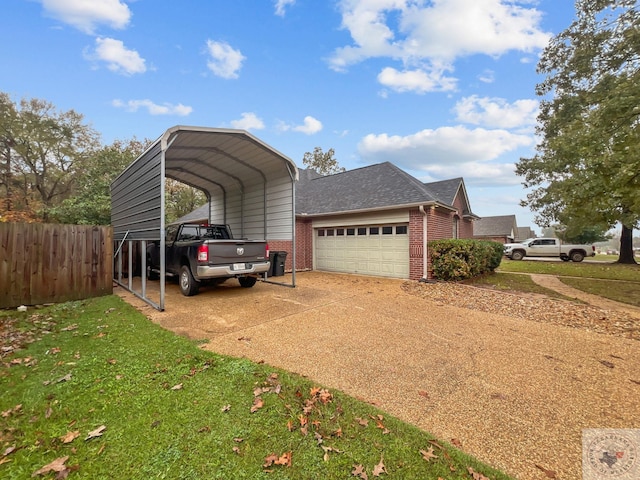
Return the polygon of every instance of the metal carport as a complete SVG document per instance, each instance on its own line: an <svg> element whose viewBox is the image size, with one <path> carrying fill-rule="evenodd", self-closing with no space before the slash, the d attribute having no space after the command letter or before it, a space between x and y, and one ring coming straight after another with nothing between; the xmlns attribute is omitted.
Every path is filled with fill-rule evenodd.
<svg viewBox="0 0 640 480"><path fill-rule="evenodd" d="M141 253L142 273L141 290L134 290L132 279L132 252L137 241L138 252L146 252L147 241L160 241L161 253L165 250L165 178L171 178L203 191L208 199L210 223L228 224L236 237L251 239L265 239L269 242L291 245L292 279L290 286L295 286L295 183L298 178L298 169L293 161L247 132L240 130L185 126L176 126L169 129L111 183L111 219L116 245L114 276L116 282L159 310L164 310L165 282L165 255L161 254L160 297L157 303L146 296L146 255ZM122 246L128 241L128 282L123 282L123 263Z"/></svg>

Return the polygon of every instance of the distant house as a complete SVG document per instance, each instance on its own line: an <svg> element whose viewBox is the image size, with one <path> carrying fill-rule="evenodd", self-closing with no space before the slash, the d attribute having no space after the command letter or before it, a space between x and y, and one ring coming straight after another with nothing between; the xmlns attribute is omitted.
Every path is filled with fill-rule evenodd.
<svg viewBox="0 0 640 480"><path fill-rule="evenodd" d="M537 236L533 230L528 226L526 227L519 227L518 226L516 235L515 242L521 242L530 238L534 238Z"/></svg>
<svg viewBox="0 0 640 480"><path fill-rule="evenodd" d="M473 224L479 217L472 212L463 179L459 178L429 183L424 183L388 162L323 177L312 170L299 170L299 180L296 185L296 270L319 270L419 280L426 276L429 269L427 242L436 239L473 237ZM207 222L209 205L204 205L179 221ZM269 241L270 250L292 252L291 241ZM285 265L287 270L292 269L290 254Z"/></svg>
<svg viewBox="0 0 640 480"><path fill-rule="evenodd" d="M503 243L511 243L515 241L518 230L515 215L505 215L503 216L495 216L483 217L473 223L473 238L496 241Z"/></svg>

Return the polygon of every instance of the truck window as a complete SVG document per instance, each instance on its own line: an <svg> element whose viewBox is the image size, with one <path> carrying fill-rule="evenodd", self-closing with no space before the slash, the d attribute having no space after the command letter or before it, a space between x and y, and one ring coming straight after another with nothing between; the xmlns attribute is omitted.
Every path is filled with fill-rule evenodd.
<svg viewBox="0 0 640 480"><path fill-rule="evenodd" d="M183 227L180 233L179 238L180 241L188 241L198 239L199 237L198 227L194 226L183 226Z"/></svg>
<svg viewBox="0 0 640 480"><path fill-rule="evenodd" d="M210 227L203 228L201 233L201 237L205 239L229 239L230 237L228 231L226 227L218 226L208 226Z"/></svg>

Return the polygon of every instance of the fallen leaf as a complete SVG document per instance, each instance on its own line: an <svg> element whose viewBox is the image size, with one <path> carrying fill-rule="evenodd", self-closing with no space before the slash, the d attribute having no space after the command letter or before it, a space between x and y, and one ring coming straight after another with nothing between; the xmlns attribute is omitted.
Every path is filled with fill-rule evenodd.
<svg viewBox="0 0 640 480"><path fill-rule="evenodd" d="M368 421L368 420L357 417L355 417L355 420L362 426L367 427L369 422Z"/></svg>
<svg viewBox="0 0 640 480"><path fill-rule="evenodd" d="M111 358L107 360L108 363L112 365L115 365L117 362L117 360L113 358Z"/></svg>
<svg viewBox="0 0 640 480"><path fill-rule="evenodd" d="M278 465L291 466L292 452L287 452L279 457L274 453L271 454L265 458L265 462L263 465L264 469L273 465Z"/></svg>
<svg viewBox="0 0 640 480"><path fill-rule="evenodd" d="M245 440L243 438L237 437L232 440L237 443L241 443Z"/></svg>
<svg viewBox="0 0 640 480"><path fill-rule="evenodd" d="M548 478L555 479L558 477L557 476L556 472L545 468L546 467L540 466L542 465L535 464L535 467L542 471L545 475Z"/></svg>
<svg viewBox="0 0 640 480"><path fill-rule="evenodd" d="M32 474L32 478L39 475L45 475L50 472L54 471L55 472L62 472L68 468L63 464L68 460L69 456L65 456L59 458L48 464L44 466Z"/></svg>
<svg viewBox="0 0 640 480"><path fill-rule="evenodd" d="M198 431L200 433L206 433L211 432L211 428L208 426L203 426L205 427L201 427Z"/></svg>
<svg viewBox="0 0 640 480"><path fill-rule="evenodd" d="M264 403L261 397L255 397L253 403L253 404L250 410L251 413L254 413L263 407Z"/></svg>
<svg viewBox="0 0 640 480"><path fill-rule="evenodd" d="M274 463L277 465L283 465L289 467L291 466L292 462L292 452L290 451L285 453L277 459Z"/></svg>
<svg viewBox="0 0 640 480"><path fill-rule="evenodd" d="M361 479L368 480L368 477L366 472L361 464L357 465L354 465L352 470L351 475L356 477L360 477Z"/></svg>
<svg viewBox="0 0 640 480"><path fill-rule="evenodd" d="M287 428L289 432L290 432L294 431L296 427L294 425L292 420L289 420L287 423Z"/></svg>
<svg viewBox="0 0 640 480"><path fill-rule="evenodd" d="M613 363L605 360L599 360L600 363L606 367L613 369L616 366Z"/></svg>
<svg viewBox="0 0 640 480"><path fill-rule="evenodd" d="M176 385L175 384L172 388L171 386L171 390L179 390L183 389L183 384L181 383Z"/></svg>
<svg viewBox="0 0 640 480"><path fill-rule="evenodd" d="M80 431L75 431L71 432L72 431L68 432L64 435L58 438L65 444L66 444L70 443L78 437L80 436Z"/></svg>
<svg viewBox="0 0 640 480"><path fill-rule="evenodd" d="M467 472L472 476L473 480L490 480L489 478L480 473L475 471L473 468L469 467L468 466Z"/></svg>
<svg viewBox="0 0 640 480"><path fill-rule="evenodd" d="M239 455L240 453L240 448L236 446L235 445L232 449L233 452Z"/></svg>
<svg viewBox="0 0 640 480"><path fill-rule="evenodd" d="M16 449L16 447L14 446L13 446L6 448L6 449L3 454L5 457L10 454L14 452Z"/></svg>
<svg viewBox="0 0 640 480"><path fill-rule="evenodd" d="M46 354L50 354L49 353L54 355L60 353L61 351L62 350L58 347L54 347L51 349L44 353Z"/></svg>
<svg viewBox="0 0 640 480"><path fill-rule="evenodd" d="M224 405L221 410L222 412L226 412L230 411L231 407L231 405L229 404L225 405Z"/></svg>
<svg viewBox="0 0 640 480"><path fill-rule="evenodd" d="M453 438L452 440L451 438L451 443L458 448L462 448L462 443L459 439L455 438Z"/></svg>
<svg viewBox="0 0 640 480"><path fill-rule="evenodd" d="M102 436L102 435L105 429L106 431L106 427L107 426L103 425L88 433L86 439L85 437L85 441L94 438Z"/></svg>
<svg viewBox="0 0 640 480"><path fill-rule="evenodd" d="M58 379L57 379L55 383L60 383L70 381L72 377L72 375L73 374L69 373L64 376Z"/></svg>
<svg viewBox="0 0 640 480"><path fill-rule="evenodd" d="M333 434L333 435L339 438L341 438L343 433L341 428L340 426Z"/></svg>
<svg viewBox="0 0 640 480"><path fill-rule="evenodd" d="M421 396L428 399L429 397L429 395L427 391L423 390L419 390L418 393Z"/></svg>
<svg viewBox="0 0 640 480"><path fill-rule="evenodd" d="M385 466L383 462L383 461L382 457L380 461L376 466L374 466L372 474L374 477L378 477L383 473L387 474L388 473Z"/></svg>
<svg viewBox="0 0 640 480"><path fill-rule="evenodd" d="M48 407L45 413L45 418L48 419L50 418L53 412L54 411L50 408L52 407Z"/></svg>
<svg viewBox="0 0 640 480"><path fill-rule="evenodd" d="M438 458L434 453L434 448L430 446L428 450L421 450L419 451L421 454L424 460L428 462L432 459L434 459Z"/></svg>

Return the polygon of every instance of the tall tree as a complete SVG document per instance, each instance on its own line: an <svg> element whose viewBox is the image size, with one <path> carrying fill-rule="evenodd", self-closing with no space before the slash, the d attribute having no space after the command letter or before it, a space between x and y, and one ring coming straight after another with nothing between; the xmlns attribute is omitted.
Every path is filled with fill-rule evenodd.
<svg viewBox="0 0 640 480"><path fill-rule="evenodd" d="M311 168L321 175L329 175L346 171L344 167L340 167L337 160L334 156L335 152L333 148L330 148L327 152L323 152L322 147L315 147L312 154L311 152L306 152L303 157L303 163L307 168Z"/></svg>
<svg viewBox="0 0 640 480"><path fill-rule="evenodd" d="M172 179L166 179L165 188L165 197L166 221L170 223L191 212L206 203L206 197L203 192L195 188Z"/></svg>
<svg viewBox="0 0 640 480"><path fill-rule="evenodd" d="M542 97L538 131L541 138L535 157L520 159L515 172L525 178L524 186L533 189L522 203L538 213L537 224L547 225L554 221L567 225L608 229L618 222L622 225L619 263L635 263L632 248L632 235L640 220L640 67L640 15L636 7L637 0L576 0L577 16L568 29L553 38L540 59L538 72L547 76L537 87L535 92Z"/></svg>
<svg viewBox="0 0 640 480"><path fill-rule="evenodd" d="M14 103L7 94L0 93L0 147L3 159L1 166L5 198L5 204L20 201L26 204L33 195L42 206L41 219L47 222L50 209L69 196L83 164L99 144L99 134L83 122L83 116L73 111L60 112L49 102L37 99L22 99L19 104Z"/></svg>
<svg viewBox="0 0 640 480"><path fill-rule="evenodd" d="M110 184L123 170L139 156L150 142L146 140L140 141L134 137L128 140L116 140L110 145L104 146L92 153L84 163L82 175L78 176L72 195L57 206L52 208L51 213L52 218L61 223L78 224L109 225L111 220L111 207Z"/></svg>

